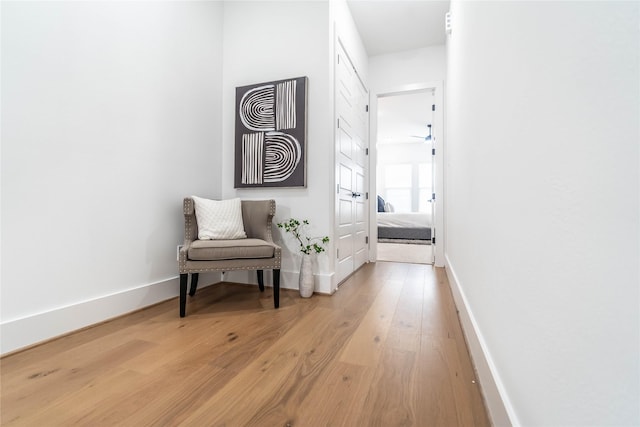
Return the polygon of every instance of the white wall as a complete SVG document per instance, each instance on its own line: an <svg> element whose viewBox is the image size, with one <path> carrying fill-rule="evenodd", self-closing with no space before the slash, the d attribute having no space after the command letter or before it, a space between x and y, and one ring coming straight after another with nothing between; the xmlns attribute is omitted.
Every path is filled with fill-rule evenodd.
<svg viewBox="0 0 640 427"><path fill-rule="evenodd" d="M494 382L507 411L491 395L489 401L497 425L640 425L639 280L640 191L639 184L639 51L639 2L462 2L452 1L453 32L448 40L446 186L447 220L446 247L447 267L483 385Z"/></svg>
<svg viewBox="0 0 640 427"><path fill-rule="evenodd" d="M176 245L183 240L182 197L191 194L220 197L221 106L222 4L218 2L2 2L2 276L1 291L2 353L177 295Z"/></svg>
<svg viewBox="0 0 640 427"><path fill-rule="evenodd" d="M324 1L291 2L287 1L225 2L224 11L224 40L222 110L223 129L222 136L222 185L224 197L239 197L249 199L275 199L277 204L276 223L292 217L310 220L312 231L319 235L332 235L333 223L333 146L330 74L331 72L329 3ZM308 76L307 145L307 188L288 188L234 189L235 87L300 76ZM293 242L276 228L274 232L278 242L283 248L281 286L297 289L300 258ZM321 291L329 292L333 270L333 257L323 254L318 257L317 284ZM255 281L253 272L234 272L228 274L228 279L246 282ZM288 249L288 245L295 250L292 254Z"/></svg>
<svg viewBox="0 0 640 427"><path fill-rule="evenodd" d="M334 37L338 35L349 49L363 79L367 78L366 53L344 1L337 2L317 1L294 2L288 1L259 1L225 2L224 9L223 103L222 189L224 197L238 197L250 199L274 198L277 203L276 223L292 217L310 220L312 235L333 236L334 224L334 158L333 67ZM235 87L299 76L308 76L307 135L307 188L294 188L234 189ZM281 280L281 287L297 289L300 257L294 242L276 228L274 238L283 248L283 260ZM331 293L335 290L334 275L335 245L330 241L327 251L315 258L316 292ZM255 282L254 272L229 272L226 279L248 283ZM256 50L256 36L260 43Z"/></svg>
<svg viewBox="0 0 640 427"><path fill-rule="evenodd" d="M374 56L369 58L369 79L372 95L389 91L419 83L442 81L446 78L446 49L444 45L439 45L401 52Z"/></svg>
<svg viewBox="0 0 640 427"><path fill-rule="evenodd" d="M2 306L2 353L166 299L177 294L175 247L183 240L182 196L274 198L278 201L277 222L292 216L310 219L315 233L332 235L333 225L333 33L334 19L345 31L347 43L361 46L354 57L365 58L360 41L353 38L353 21L331 10L329 2L94 2L2 3ZM308 137L308 187L303 189L233 190L233 142L235 86L302 75L309 76ZM317 261L319 291L332 291L333 257L322 255ZM282 286L297 288L298 257L285 252ZM24 253L42 257L34 271ZM253 275L240 273L229 280L254 281ZM263 45L255 50L255 35ZM276 236L284 247L291 242Z"/></svg>

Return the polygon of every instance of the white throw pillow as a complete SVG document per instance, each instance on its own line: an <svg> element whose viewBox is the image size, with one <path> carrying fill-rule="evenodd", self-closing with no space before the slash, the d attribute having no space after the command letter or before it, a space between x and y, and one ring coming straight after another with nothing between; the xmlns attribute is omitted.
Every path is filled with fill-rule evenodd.
<svg viewBox="0 0 640 427"><path fill-rule="evenodd" d="M198 225L198 239L203 240L240 239L247 237L245 232L243 223L241 202L240 198L218 201L192 196L195 204L195 212Z"/></svg>

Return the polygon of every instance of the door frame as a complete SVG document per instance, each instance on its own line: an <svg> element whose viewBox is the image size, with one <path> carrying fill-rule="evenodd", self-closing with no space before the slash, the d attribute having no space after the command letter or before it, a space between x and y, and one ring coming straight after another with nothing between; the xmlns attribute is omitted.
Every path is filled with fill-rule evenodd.
<svg viewBox="0 0 640 427"><path fill-rule="evenodd" d="M377 194L376 175L377 155L377 136L378 98L389 96L407 94L420 91L433 90L436 108L434 112L432 133L435 152L434 162L435 170L434 184L435 200L435 220L433 226L433 235L436 239L433 250L434 256L434 266L443 268L445 264L444 253L444 143L445 139L444 118L444 85L442 81L418 83L386 88L370 93L370 111L369 118L370 122L369 141L369 182L370 200L375 199ZM369 203L369 234L370 238L369 255L370 260L377 260L377 240L378 236L376 215L377 203Z"/></svg>

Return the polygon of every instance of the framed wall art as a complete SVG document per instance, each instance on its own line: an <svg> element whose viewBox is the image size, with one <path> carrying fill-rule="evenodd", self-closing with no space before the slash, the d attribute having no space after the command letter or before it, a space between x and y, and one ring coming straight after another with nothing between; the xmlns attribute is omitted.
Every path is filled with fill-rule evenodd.
<svg viewBox="0 0 640 427"><path fill-rule="evenodd" d="M257 187L306 187L306 127L307 77L295 78L256 84L236 88L235 159L234 184L235 188Z"/></svg>

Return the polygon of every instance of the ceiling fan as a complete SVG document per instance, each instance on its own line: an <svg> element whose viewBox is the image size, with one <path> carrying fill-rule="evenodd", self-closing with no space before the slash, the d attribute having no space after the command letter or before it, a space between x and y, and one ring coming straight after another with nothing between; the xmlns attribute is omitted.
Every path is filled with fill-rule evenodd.
<svg viewBox="0 0 640 427"><path fill-rule="evenodd" d="M415 135L411 135L411 137L423 139L425 141L431 141L432 139L432 126L431 124L427 124L428 130L428 135L426 136Z"/></svg>

